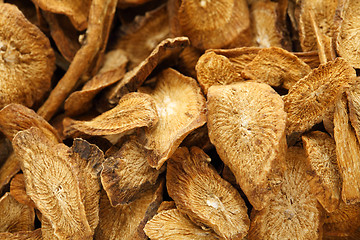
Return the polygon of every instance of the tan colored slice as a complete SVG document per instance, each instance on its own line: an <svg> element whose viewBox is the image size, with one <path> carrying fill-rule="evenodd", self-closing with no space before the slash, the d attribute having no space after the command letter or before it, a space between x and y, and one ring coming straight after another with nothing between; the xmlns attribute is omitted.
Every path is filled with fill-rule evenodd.
<svg viewBox="0 0 360 240"><path fill-rule="evenodd" d="M278 239L314 239L322 240L322 212L321 207L314 195L311 192L310 187L306 178L306 168L305 164L306 158L306 154L304 150L298 147L289 148L286 156L287 166L284 176L284 180L280 190L267 207L260 211L253 210L251 218L251 224L249 232L249 240Z"/></svg>
<svg viewBox="0 0 360 240"><path fill-rule="evenodd" d="M146 148L154 151L156 157L149 160L150 166L159 170L163 164L172 154L188 134L195 129L205 124L206 120L206 104L205 99L201 92L201 90L194 79L187 77L172 69L166 69L156 76L156 87L153 89L143 87L140 91L150 94L155 100L159 117L159 122L154 126L143 129L143 133L140 137Z"/></svg>
<svg viewBox="0 0 360 240"><path fill-rule="evenodd" d="M1 192L8 183L9 183L13 176L14 176L21 170L18 158L15 153L11 153L5 162L1 165L0 170L0 190Z"/></svg>
<svg viewBox="0 0 360 240"><path fill-rule="evenodd" d="M305 134L302 139L307 156L306 160L307 170L307 178L309 182L311 192L314 194L322 206L329 212L333 212L338 208L341 197L341 185L342 183L337 162L336 151L336 145L334 139L324 132L316 131Z"/></svg>
<svg viewBox="0 0 360 240"><path fill-rule="evenodd" d="M174 201L163 201L160 205L157 211L157 213L161 213L159 212L169 210L176 209L176 205Z"/></svg>
<svg viewBox="0 0 360 240"><path fill-rule="evenodd" d="M185 240L214 240L219 238L211 229L205 228L200 227L193 223L186 215L181 213L178 209L172 209L163 211L154 216L145 226L144 230L146 234L150 239L155 240L170 240L174 239Z"/></svg>
<svg viewBox="0 0 360 240"><path fill-rule="evenodd" d="M121 98L121 99L116 107L100 115L89 121L79 121L68 118L64 119L64 135L75 137L87 135L93 136L106 135L123 134L136 128L154 126L158 120L158 114L156 110L155 102L149 95L141 93L130 93Z"/></svg>
<svg viewBox="0 0 360 240"><path fill-rule="evenodd" d="M187 215L195 223L200 226L211 228L215 233L225 239L242 239L247 233L250 224L245 203L237 191L232 185L221 178L216 171L210 164L211 159L201 149L194 147L189 151L186 147L177 150L172 156L167 165L167 173L166 177L169 196L175 201L177 207L182 213Z"/></svg>
<svg viewBox="0 0 360 240"><path fill-rule="evenodd" d="M334 61L331 61L325 64L320 65L319 68L315 69L308 75L300 80L290 88L288 94L283 97L285 105L285 110L288 114L287 123L287 134L289 135L295 132L303 132L310 129L314 125L322 121L325 114L330 110L338 96L344 91L344 87L355 80L356 74L354 69L342 58L338 58Z"/></svg>
<svg viewBox="0 0 360 240"><path fill-rule="evenodd" d="M34 208L36 208L35 204L31 199L26 193L25 179L22 173L19 173L13 177L10 183L10 193L13 198L20 203L28 206Z"/></svg>
<svg viewBox="0 0 360 240"><path fill-rule="evenodd" d="M179 71L186 75L191 77L196 78L196 72L195 68L198 61L200 57L203 53L204 52L200 50L190 45L191 46L186 47L179 55L179 57L177 63L177 67Z"/></svg>
<svg viewBox="0 0 360 240"><path fill-rule="evenodd" d="M181 144L181 146L184 146L189 148L193 146L196 146L204 150L205 151L209 150L214 147L213 146L210 141L208 134L208 128L206 124L201 127L194 130L185 138Z"/></svg>
<svg viewBox="0 0 360 240"><path fill-rule="evenodd" d="M351 125L349 120L346 96L344 94L342 98L337 101L335 105L334 122L334 136L336 144L336 149L337 159L341 176L343 181L342 188L342 198L345 203L350 204L360 202L360 146L358 141L354 130Z"/></svg>
<svg viewBox="0 0 360 240"><path fill-rule="evenodd" d="M307 52L293 52L293 54L297 56L300 59L310 66L313 69L319 67L320 63L320 61L319 56L317 51L311 51Z"/></svg>
<svg viewBox="0 0 360 240"><path fill-rule="evenodd" d="M347 91L346 92L348 101L349 113L349 118L351 122L351 124L355 131L358 141L360 141L360 85L359 78L357 78L356 83Z"/></svg>
<svg viewBox="0 0 360 240"><path fill-rule="evenodd" d="M210 141L214 144L221 159L230 169L234 174L238 183L255 209L260 210L265 207L274 196L274 191L281 182L282 175L284 170L284 163L286 148L285 130L286 118L286 114L284 110L284 104L280 96L268 85L261 83L247 82L223 86L214 86L209 89L208 96L208 124Z"/></svg>
<svg viewBox="0 0 360 240"><path fill-rule="evenodd" d="M40 228L33 231L21 231L14 233L10 233L8 232L4 233L0 233L0 240L42 240L41 230Z"/></svg>

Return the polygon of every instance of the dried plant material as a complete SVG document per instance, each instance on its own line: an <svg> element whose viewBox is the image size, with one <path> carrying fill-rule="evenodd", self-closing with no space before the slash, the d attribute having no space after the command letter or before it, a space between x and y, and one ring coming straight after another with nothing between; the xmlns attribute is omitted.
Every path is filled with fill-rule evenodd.
<svg viewBox="0 0 360 240"><path fill-rule="evenodd" d="M16 175L20 170L20 166L19 163L18 158L15 153L11 153L3 165L1 165L0 172L0 192L2 191L5 186L9 183L12 177Z"/></svg>
<svg viewBox="0 0 360 240"><path fill-rule="evenodd" d="M260 210L266 206L275 193L276 188L281 182L282 175L284 170L284 161L286 149L285 129L286 119L286 114L284 110L284 104L280 96L268 85L262 83L248 82L244 82L225 86L214 86L209 89L208 96L208 120L209 136L223 162L227 165L234 174L240 186L255 209Z"/></svg>
<svg viewBox="0 0 360 240"><path fill-rule="evenodd" d="M218 175L216 171L210 164L211 159L199 148L193 147L190 151L186 148L179 148L172 156L167 165L167 187L169 195L175 202L178 209L183 213L189 216L192 221L198 225L211 228L215 233L225 239L242 239L247 233L250 224L245 203L236 189Z"/></svg>
<svg viewBox="0 0 360 240"><path fill-rule="evenodd" d="M145 147L138 143L136 138L132 138L123 144L119 151L118 151L107 158L103 165L103 169L101 173L101 179L103 187L107 193L112 206L115 207L121 204L128 204L136 199L146 190L152 187L156 182L160 173L163 171L157 170L151 167L148 162L148 158L153 157L152 153L144 148Z"/></svg>
<svg viewBox="0 0 360 240"><path fill-rule="evenodd" d="M133 7L144 4L148 2L152 1L154 0L118 0L118 3L117 7L122 8Z"/></svg>
<svg viewBox="0 0 360 240"><path fill-rule="evenodd" d="M10 187L10 193L13 198L20 203L28 206L33 208L37 208L36 207L34 203L28 195L26 194L25 181L23 174L19 173L21 174L14 175L16 176L11 180Z"/></svg>
<svg viewBox="0 0 360 240"><path fill-rule="evenodd" d="M21 231L14 233L10 233L8 232L4 233L0 233L0 240L40 240L44 239L42 237L41 230L40 228L33 231Z"/></svg>
<svg viewBox="0 0 360 240"><path fill-rule="evenodd" d="M239 73L236 72L233 65L227 57L220 55L210 51L202 55L198 61L195 68L197 75L197 79L201 87L206 95L210 86L217 85L226 85L231 83L238 82L243 80Z"/></svg>
<svg viewBox="0 0 360 240"><path fill-rule="evenodd" d="M7 193L0 198L0 220L1 218L0 227L0 232L10 232L12 233L20 231L30 231L34 229L34 224L35 216L34 209L18 202L9 194L11 193Z"/></svg>
<svg viewBox="0 0 360 240"><path fill-rule="evenodd" d="M185 146L189 148L193 146L196 146L200 148L205 151L209 150L214 147L213 146L210 141L208 134L208 128L206 124L194 130L185 138L181 144L181 146Z"/></svg>
<svg viewBox="0 0 360 240"><path fill-rule="evenodd" d="M246 65L241 75L246 79L254 80L258 82L263 82L275 87L281 86L288 89L292 86L299 80L307 75L311 70L309 66L293 54L287 51L280 48L273 47L264 49L259 52L252 62Z"/></svg>
<svg viewBox="0 0 360 240"><path fill-rule="evenodd" d="M32 110L22 105L18 104L9 104L0 110L0 129L6 136L10 140L12 140L16 134L20 131L28 129L32 127L36 127L42 130L42 132L54 141L61 142L61 140L56 130L46 121Z"/></svg>
<svg viewBox="0 0 360 240"><path fill-rule="evenodd" d="M251 41L250 20L248 7L245 0L239 0L235 1L231 0L224 0L210 1L206 0L200 1L182 0L178 13L179 22L182 34L188 36L193 46L203 50L211 48L222 48L232 46L230 45L245 46L250 45Z"/></svg>
<svg viewBox="0 0 360 240"><path fill-rule="evenodd" d="M36 128L29 128L31 129L19 132L13 140L13 144L14 150L19 157L24 175L26 184L26 191L41 212L43 216L50 221L57 237L62 238L83 239L91 236L91 230L87 220L78 181L79 171L67 153L68 149L65 145L56 143L52 141L40 130Z"/></svg>
<svg viewBox="0 0 360 240"><path fill-rule="evenodd" d="M342 198L344 202L348 204L352 204L360 202L360 147L355 132L350 123L348 114L346 97L343 94L342 98L337 101L335 105L334 122L334 136L336 144L336 149L337 159L341 176L343 181L342 188Z"/></svg>
<svg viewBox="0 0 360 240"><path fill-rule="evenodd" d="M120 98L124 95L129 92L136 91L143 83L155 68L158 64L165 60L173 57L178 55L185 47L189 45L189 40L185 37L178 37L176 38L172 38L166 39L159 43L156 47L147 58L136 67L132 70L125 74L124 78L114 87L108 92L106 97L111 105L117 104Z"/></svg>
<svg viewBox="0 0 360 240"><path fill-rule="evenodd" d="M320 63L320 61L319 56L317 51L311 51L307 52L293 52L293 54L297 56L300 59L310 66L313 69L319 67Z"/></svg>
<svg viewBox="0 0 360 240"><path fill-rule="evenodd" d="M198 61L200 57L203 53L204 52L200 50L190 45L190 46L187 47L180 53L179 58L177 63L177 67L179 71L186 75L191 77L196 78L196 72L195 68Z"/></svg>
<svg viewBox="0 0 360 240"><path fill-rule="evenodd" d="M2 66L0 72L0 108L10 103L20 103L26 106L31 107L34 103L38 103L43 97L50 87L51 79L55 65L55 60L54 53L50 45L48 38L34 25L28 21L22 13L15 5L7 4L0 4L0 54L1 58L0 62Z"/></svg>
<svg viewBox="0 0 360 240"><path fill-rule="evenodd" d="M50 221L44 217L42 217L41 222L41 227L42 239L45 240L61 240L55 234L55 232L52 226Z"/></svg>
<svg viewBox="0 0 360 240"><path fill-rule="evenodd" d="M149 95L142 93L129 93L120 99L119 104L114 108L100 115L89 121L79 121L66 118L64 120L64 134L68 136L77 137L85 134L91 136L106 135L123 134L136 128L154 126L159 119L154 100Z"/></svg>
<svg viewBox="0 0 360 240"><path fill-rule="evenodd" d="M11 141L5 137L1 132L0 135L0 166L2 166L10 155L12 151L12 148Z"/></svg>
<svg viewBox="0 0 360 240"><path fill-rule="evenodd" d="M206 104L205 99L201 92L201 90L194 79L187 77L172 69L166 69L156 76L156 89L144 88L140 90L151 95L155 100L159 117L159 122L154 126L143 129L143 133L140 137L146 148L153 151L156 156L154 158L148 159L150 166L159 170L163 164L172 154L184 139L190 132L206 123Z"/></svg>
<svg viewBox="0 0 360 240"><path fill-rule="evenodd" d="M336 152L336 147L334 139L324 132L314 131L302 136L302 140L307 154L306 165L307 163L307 179L309 180L310 190L318 200L323 207L329 212L333 212L338 208L341 197L340 195L341 181L340 175L337 163Z"/></svg>
<svg viewBox="0 0 360 240"><path fill-rule="evenodd" d="M287 123L287 134L289 135L295 132L303 132L309 129L315 124L320 122L325 114L334 104L336 99L339 95L349 83L353 82L356 76L355 70L342 58L338 58L334 61L331 61L325 64L320 65L319 68L312 70L312 72L300 80L290 88L288 94L283 98L285 105L285 110L288 114Z"/></svg>
<svg viewBox="0 0 360 240"><path fill-rule="evenodd" d="M85 112L90 109L92 105L92 101L96 95L103 89L107 87L112 85L122 79L125 73L126 65L128 61L127 58L122 50L114 50L109 52L105 55L104 64L97 74L83 86L82 90L74 92L66 99L64 108L67 116L73 116L78 115Z"/></svg>
<svg viewBox="0 0 360 240"><path fill-rule="evenodd" d="M173 209L176 209L176 206L174 201L163 201L160 205L157 211L159 214L159 212Z"/></svg>
<svg viewBox="0 0 360 240"><path fill-rule="evenodd" d="M310 187L306 178L306 168L305 163L306 159L306 155L304 150L298 147L290 147L286 155L286 161L287 169L284 175L284 180L280 190L267 207L260 211L252 211L251 224L249 232L249 239L318 239L322 239L322 213L320 205L310 191Z"/></svg>
<svg viewBox="0 0 360 240"><path fill-rule="evenodd" d="M334 116L335 106L332 106L328 112L326 113L325 114L323 118L323 124L326 131L333 137L334 137Z"/></svg>
<svg viewBox="0 0 360 240"><path fill-rule="evenodd" d="M358 141L360 141L360 84L359 79L357 79L354 86L346 92L348 101L349 113L349 118L351 122L351 124L355 131Z"/></svg>
<svg viewBox="0 0 360 240"><path fill-rule="evenodd" d="M153 240L169 240L173 239L186 240L215 240L219 238L211 229L200 227L193 223L186 215L181 213L178 209L173 209L169 210L163 211L153 217L145 226L144 230L148 237Z"/></svg>

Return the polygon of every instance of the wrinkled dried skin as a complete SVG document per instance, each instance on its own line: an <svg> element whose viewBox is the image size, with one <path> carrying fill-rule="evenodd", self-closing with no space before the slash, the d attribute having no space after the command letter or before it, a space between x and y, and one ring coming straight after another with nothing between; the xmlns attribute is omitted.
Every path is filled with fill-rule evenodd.
<svg viewBox="0 0 360 240"><path fill-rule="evenodd" d="M306 155L303 149L296 147L289 148L286 156L287 168L284 175L284 180L280 190L267 207L260 211L252 211L251 224L249 232L249 240L256 239L262 240L265 239L322 239L322 214L320 205L310 191L310 187L306 178L306 169L305 165Z"/></svg>
<svg viewBox="0 0 360 240"><path fill-rule="evenodd" d="M153 217L145 226L144 230L148 237L153 240L170 240L174 239L185 240L215 240L220 238L213 232L209 229L200 227L193 223L187 216L176 209L169 210L163 211Z"/></svg>
<svg viewBox="0 0 360 240"><path fill-rule="evenodd" d="M309 66L293 54L287 51L280 48L272 47L265 49L261 50L251 63L247 64L242 72L242 76L246 79L254 80L258 82L263 82L275 87L281 86L287 89L291 87L299 80L307 75L311 70Z"/></svg>
<svg viewBox="0 0 360 240"><path fill-rule="evenodd" d="M179 148L172 156L167 165L167 187L169 195L175 202L178 209L185 214L195 223L200 226L205 226L211 228L218 235L226 239L242 239L247 233L250 224L245 203L236 189L231 186L231 184L222 179L210 164L211 159L199 148L193 147L190 151L186 148Z"/></svg>
<svg viewBox="0 0 360 240"><path fill-rule="evenodd" d="M205 99L201 92L201 90L194 79L187 77L172 69L166 69L159 74L156 78L156 85L155 89L143 88L140 90L149 94L154 98L159 116L159 122L154 126L143 129L143 133L140 137L146 148L154 151L156 158L148 159L150 166L159 170L163 164L172 154L184 139L190 132L206 123L206 104Z"/></svg>
<svg viewBox="0 0 360 240"><path fill-rule="evenodd" d="M0 7L0 94L0 108L10 103L19 103L29 107L41 100L46 92L50 89L50 85L51 79L55 65L55 60L54 53L51 47L48 39L36 26L29 22L21 12L15 5L7 4L1 4Z"/></svg>
<svg viewBox="0 0 360 240"><path fill-rule="evenodd" d="M306 165L307 163L307 178L309 182L311 192L314 194L320 203L328 212L332 212L337 209L341 198L340 194L341 180L337 162L335 140L324 132L314 131L302 136L302 140L307 154Z"/></svg>
<svg viewBox="0 0 360 240"><path fill-rule="evenodd" d="M284 162L286 147L285 131L286 117L284 110L284 104L280 96L268 85L260 83L250 82L246 82L223 86L214 86L209 89L208 98L208 120L209 136L211 141L215 146L220 157L234 174L240 186L255 209L261 210L268 204L281 180L284 169Z"/></svg>
<svg viewBox="0 0 360 240"><path fill-rule="evenodd" d="M109 52L105 55L104 64L97 74L83 86L82 90L74 92L66 99L64 107L67 116L73 116L78 115L85 112L90 109L92 105L92 101L96 95L103 89L121 80L125 73L125 68L128 61L127 58L122 50L114 50Z"/></svg>
<svg viewBox="0 0 360 240"><path fill-rule="evenodd" d="M103 169L101 173L101 179L103 187L107 193L112 206L115 207L121 204L128 204L138 198L140 194L154 185L159 175L163 171L152 168L149 164L147 159L152 157L151 152L147 151L142 145L138 143L136 139L131 139L122 145L121 149L106 160L103 165Z"/></svg>
<svg viewBox="0 0 360 240"><path fill-rule="evenodd" d="M320 122L325 114L329 111L334 104L337 98L343 91L345 87L355 79L356 75L355 71L343 58L338 58L335 60L321 65L305 77L301 79L289 89L289 91L287 95L283 97L285 105L285 110L288 114L287 123L287 134L289 135L295 132L303 132L309 129L314 125Z"/></svg>
<svg viewBox="0 0 360 240"><path fill-rule="evenodd" d="M348 204L352 204L360 202L360 147L354 130L350 124L349 119L347 108L347 104L346 97L344 96L335 103L334 123L334 136L336 144L336 149L337 159L341 176L343 180L342 189L342 198L344 202Z"/></svg>
<svg viewBox="0 0 360 240"><path fill-rule="evenodd" d="M11 153L10 155L0 169L0 191L2 191L5 186L9 183L12 177L16 175L20 170L20 166L18 158L15 153Z"/></svg>
<svg viewBox="0 0 360 240"><path fill-rule="evenodd" d="M14 233L10 233L8 232L4 233L0 233L0 240L40 240L44 239L42 237L41 230L40 228L33 231L21 231Z"/></svg>
<svg viewBox="0 0 360 240"><path fill-rule="evenodd" d="M229 59L224 56L215 53L210 51L202 55L197 63L195 68L197 75L197 79L204 93L207 94L209 88L214 85L225 85L241 81L243 80L240 75L234 68L234 66Z"/></svg>
<svg viewBox="0 0 360 240"><path fill-rule="evenodd" d="M13 141L14 152L18 155L21 162L21 167L24 174L26 185L26 191L41 212L51 223L57 237L62 238L82 239L91 236L91 230L87 220L78 181L79 171L76 166L68 155L68 149L65 145L54 142L49 139L38 128L31 128L17 134Z"/></svg>
<svg viewBox="0 0 360 240"><path fill-rule="evenodd" d="M34 203L31 199L26 193L25 180L23 174L18 174L11 180L10 187L10 193L13 198L20 203L28 206L32 208L36 208L35 204Z"/></svg>
<svg viewBox="0 0 360 240"><path fill-rule="evenodd" d="M79 121L68 118L64 119L64 134L68 136L77 137L83 135L97 136L106 135L123 134L136 128L154 126L157 122L159 117L156 108L155 102L149 95L141 93L130 93L121 98L121 99L116 107L100 115L89 121Z"/></svg>
<svg viewBox="0 0 360 240"><path fill-rule="evenodd" d="M248 7L245 0L224 0L210 1L206 0L200 1L183 0L178 11L179 22L182 33L186 36L188 36L193 46L203 50L211 48L222 48L232 46L246 46L251 44L250 20Z"/></svg>
<svg viewBox="0 0 360 240"><path fill-rule="evenodd" d="M351 123L351 124L355 131L358 141L360 141L360 88L359 79L357 79L355 86L348 91L346 92L348 101L349 112L349 116Z"/></svg>
<svg viewBox="0 0 360 240"><path fill-rule="evenodd" d="M14 233L20 231L30 231L34 229L34 224L35 216L34 209L28 206L22 204L15 200L10 194L11 193L7 193L1 197L0 202L0 232L9 232Z"/></svg>

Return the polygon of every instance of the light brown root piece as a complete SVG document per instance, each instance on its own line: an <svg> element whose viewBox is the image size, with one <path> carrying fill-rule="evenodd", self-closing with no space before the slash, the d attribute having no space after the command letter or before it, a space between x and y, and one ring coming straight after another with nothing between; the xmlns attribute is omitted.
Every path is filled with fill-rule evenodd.
<svg viewBox="0 0 360 240"><path fill-rule="evenodd" d="M14 233L4 232L6 233L0 233L0 240L40 240L44 239L42 237L41 230L40 228L33 231L21 231Z"/></svg>
<svg viewBox="0 0 360 240"><path fill-rule="evenodd" d="M13 198L20 203L28 206L32 208L36 208L35 204L31 199L26 193L25 179L22 173L18 173L20 174L15 175L11 181L10 184L10 193Z"/></svg>

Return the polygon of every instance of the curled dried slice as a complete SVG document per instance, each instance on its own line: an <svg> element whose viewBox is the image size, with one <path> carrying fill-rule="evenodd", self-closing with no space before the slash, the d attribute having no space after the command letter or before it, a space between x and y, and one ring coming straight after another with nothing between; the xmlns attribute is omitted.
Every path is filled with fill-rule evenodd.
<svg viewBox="0 0 360 240"><path fill-rule="evenodd" d="M20 231L30 231L34 229L34 225L35 215L33 208L22 204L15 200L10 194L11 193L7 193L0 198L0 232L10 232L12 233Z"/></svg>
<svg viewBox="0 0 360 240"><path fill-rule="evenodd" d="M157 211L159 214L159 212L173 209L176 209L176 206L174 201L163 201L160 205Z"/></svg>
<svg viewBox="0 0 360 240"><path fill-rule="evenodd" d="M247 233L250 223L247 213L247 208L244 201L236 189L232 187L230 183L221 178L216 171L210 164L211 159L199 148L193 147L190 151L184 147L177 150L172 156L167 165L167 173L166 177L169 196L175 201L177 207L182 213L187 214L192 221L200 226L206 226L212 229L218 235L225 239L242 239Z"/></svg>
<svg viewBox="0 0 360 240"><path fill-rule="evenodd" d="M195 68L197 75L197 79L201 87L206 95L210 86L217 85L226 85L234 82L238 82L243 80L238 72L237 73L229 59L224 56L215 53L210 51L202 55L198 61Z"/></svg>
<svg viewBox="0 0 360 240"><path fill-rule="evenodd" d="M0 191L2 191L5 186L9 183L12 177L16 175L20 170L20 167L18 158L15 153L11 153L5 162L1 165L0 172Z"/></svg>
<svg viewBox="0 0 360 240"><path fill-rule="evenodd" d="M347 93L349 112L349 117L352 125L356 133L356 135L359 142L360 140L360 84L359 79L358 77L355 84L349 91L345 92Z"/></svg>
<svg viewBox="0 0 360 240"><path fill-rule="evenodd" d="M205 99L201 92L201 90L194 79L187 77L172 69L166 69L156 76L156 85L155 89L143 88L140 90L149 94L154 98L159 116L159 121L157 125L143 129L143 133L140 137L146 148L154 151L156 157L148 159L150 166L159 169L163 164L172 154L180 144L185 137L193 130L204 125L206 121L206 117L205 113L206 109L206 104Z"/></svg>
<svg viewBox="0 0 360 240"><path fill-rule="evenodd" d="M234 84L223 86L214 86L209 89L208 96L208 120L209 136L211 141L215 146L220 157L235 175L237 181L244 192L255 209L260 210L265 207L273 196L276 187L281 183L281 179L284 169L284 161L286 149L285 129L286 119L286 114L284 111L284 104L280 96L268 85L262 83L248 82Z"/></svg>
<svg viewBox="0 0 360 240"><path fill-rule="evenodd" d="M4 233L0 233L0 240L40 240L44 239L42 237L41 230L40 228L33 231L21 231L14 233L10 233L8 232Z"/></svg>
<svg viewBox="0 0 360 240"><path fill-rule="evenodd" d="M311 70L309 66L293 54L283 49L275 47L264 49L259 52L252 62L246 65L241 75L246 79L254 80L258 82L266 83L272 86L281 86L287 89L294 85L297 81L306 76Z"/></svg>
<svg viewBox="0 0 360 240"><path fill-rule="evenodd" d="M0 62L1 66L0 73L0 108L10 103L19 103L31 107L34 103L39 102L50 87L51 79L55 65L55 56L48 39L37 27L28 21L22 13L15 5L7 4L0 4Z"/></svg>
<svg viewBox="0 0 360 240"><path fill-rule="evenodd" d="M10 185L10 193L13 198L20 203L28 206L33 208L37 208L36 207L34 203L31 199L26 193L25 180L23 174L19 173L21 174L14 175L16 176L11 180Z"/></svg>
<svg viewBox="0 0 360 240"><path fill-rule="evenodd" d="M307 179L309 180L310 190L316 197L321 204L328 212L332 212L338 208L341 197L340 196L341 180L336 157L336 147L334 139L324 132L316 131L305 134L301 137L307 154L306 165L307 163Z"/></svg>
<svg viewBox="0 0 360 240"><path fill-rule="evenodd" d="M200 227L193 223L186 215L181 213L178 209L172 209L170 210L162 211L153 217L145 226L144 230L146 234L150 239L155 240L169 240L173 239L186 240L214 240L219 238L212 230Z"/></svg>
<svg viewBox="0 0 360 240"><path fill-rule="evenodd" d="M284 175L284 180L280 190L267 207L260 211L253 210L251 218L252 219L249 234L249 239L310 239L322 239L322 214L321 207L311 192L306 176L306 166L305 168L306 155L304 150L298 147L292 147L287 150L286 161L287 169Z"/></svg>
<svg viewBox="0 0 360 240"><path fill-rule="evenodd" d="M308 52L293 52L296 56L307 64L313 69L313 68L317 68L320 64L320 61L319 56L317 51L310 51Z"/></svg>
<svg viewBox="0 0 360 240"><path fill-rule="evenodd" d="M32 128L18 133L15 137L13 141L14 150L19 157L24 175L26 184L26 191L41 212L43 216L50 221L55 231L55 235L60 238L82 239L91 236L91 230L87 220L77 177L79 174L77 167L71 164L71 160L68 156L68 149L65 145L56 143L50 140L42 131L37 128Z"/></svg>
<svg viewBox="0 0 360 240"><path fill-rule="evenodd" d="M285 110L288 114L287 123L287 134L289 135L295 132L303 132L309 129L314 125L322 120L323 117L330 109L334 104L336 99L346 86L354 80L356 76L355 70L342 58L337 58L335 61L331 61L325 64L320 65L319 68L312 70L312 72L300 80L290 88L288 94L283 98L285 106Z"/></svg>
<svg viewBox="0 0 360 240"><path fill-rule="evenodd" d="M73 120L68 118L64 119L64 135L75 137L83 135L92 135L90 136L107 135L122 134L139 127L147 127L155 125L159 119L154 100L149 95L142 93L130 93L121 98L116 107L100 115L89 121L81 121Z"/></svg>

